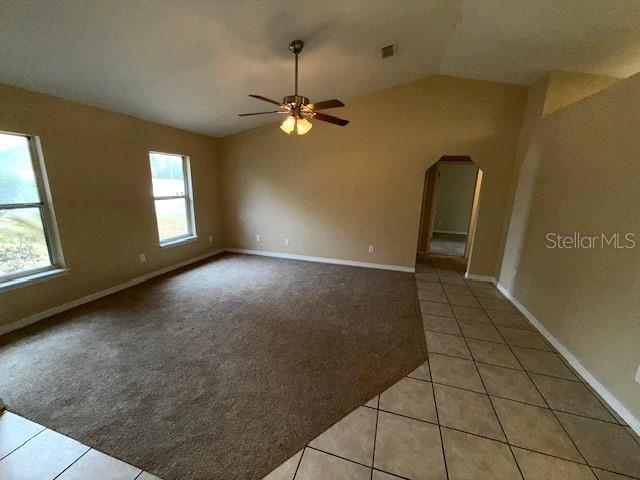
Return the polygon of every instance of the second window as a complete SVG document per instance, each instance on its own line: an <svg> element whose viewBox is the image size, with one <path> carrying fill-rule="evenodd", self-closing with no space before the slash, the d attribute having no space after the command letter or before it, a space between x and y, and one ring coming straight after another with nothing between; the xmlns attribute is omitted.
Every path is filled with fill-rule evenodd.
<svg viewBox="0 0 640 480"><path fill-rule="evenodd" d="M161 246L188 239L196 236L191 186L189 158L185 156L154 152L150 152L149 155L159 240Z"/></svg>

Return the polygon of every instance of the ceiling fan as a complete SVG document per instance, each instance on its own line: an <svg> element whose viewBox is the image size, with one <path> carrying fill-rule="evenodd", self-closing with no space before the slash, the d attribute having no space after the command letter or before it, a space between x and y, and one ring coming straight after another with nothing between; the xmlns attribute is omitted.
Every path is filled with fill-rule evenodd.
<svg viewBox="0 0 640 480"><path fill-rule="evenodd" d="M249 96L272 104L278 105L279 110L239 114L239 116L248 116L268 114L286 114L287 118L282 123L280 127L285 133L289 134L294 133L298 135L305 135L312 127L312 123L308 120L313 119L330 123L341 126L347 125L349 121L330 115L325 114L318 112L319 110L342 107L346 106L341 101L334 99L311 103L307 97L298 95L298 55L302 51L304 44L302 40L295 40L289 44L289 49L295 56L295 93L284 97L282 103L259 95L250 94Z"/></svg>

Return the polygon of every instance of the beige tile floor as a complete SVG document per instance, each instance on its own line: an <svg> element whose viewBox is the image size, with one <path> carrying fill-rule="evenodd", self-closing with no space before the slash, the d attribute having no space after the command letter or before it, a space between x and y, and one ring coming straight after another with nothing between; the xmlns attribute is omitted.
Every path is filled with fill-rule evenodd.
<svg viewBox="0 0 640 480"><path fill-rule="evenodd" d="M464 264L458 259L435 257L417 266L416 278L422 310L429 360L391 387L345 417L268 475L264 480L394 480L468 479L573 480L619 480L640 479L640 442L631 431L492 285L464 280ZM150 474L10 412L0 415L0 480L160 480Z"/></svg>
<svg viewBox="0 0 640 480"><path fill-rule="evenodd" d="M0 480L94 480L159 480L159 478L128 464L10 412L5 410L0 416Z"/></svg>

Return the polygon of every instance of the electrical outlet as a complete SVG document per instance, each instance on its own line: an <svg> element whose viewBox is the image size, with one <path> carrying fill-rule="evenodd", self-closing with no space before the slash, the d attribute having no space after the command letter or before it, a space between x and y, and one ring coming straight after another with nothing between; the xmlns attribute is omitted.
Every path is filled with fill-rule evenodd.
<svg viewBox="0 0 640 480"><path fill-rule="evenodd" d="M146 255L143 253L142 252L139 256L140 262L142 263L146 262Z"/></svg>
<svg viewBox="0 0 640 480"><path fill-rule="evenodd" d="M374 253L375 248L374 245L369 245L368 248L368 252L370 253Z"/></svg>
<svg viewBox="0 0 640 480"><path fill-rule="evenodd" d="M261 236L260 234L256 234L256 241L259 243L261 240Z"/></svg>
<svg viewBox="0 0 640 480"><path fill-rule="evenodd" d="M639 364L638 369L635 376L635 381L638 383L640 383L640 366Z"/></svg>
<svg viewBox="0 0 640 480"><path fill-rule="evenodd" d="M208 239L210 243L213 241L213 236L211 235L209 235Z"/></svg>
<svg viewBox="0 0 640 480"><path fill-rule="evenodd" d="M284 242L285 246L289 246L290 245L290 241L289 238L285 238Z"/></svg>

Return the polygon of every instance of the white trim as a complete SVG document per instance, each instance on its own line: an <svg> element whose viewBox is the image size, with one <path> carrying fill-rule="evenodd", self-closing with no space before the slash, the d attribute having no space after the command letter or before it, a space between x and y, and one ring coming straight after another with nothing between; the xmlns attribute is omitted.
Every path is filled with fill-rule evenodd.
<svg viewBox="0 0 640 480"><path fill-rule="evenodd" d="M395 265L381 264L308 256L265 251L229 248L213 251L138 277L118 285L89 295L29 316L4 326L0 326L0 335L35 323L43 319L114 293L141 283L155 277L226 251L236 253L240 253L272 257L301 260L324 263L390 270L414 273L416 268Z"/></svg>
<svg viewBox="0 0 640 480"><path fill-rule="evenodd" d="M497 283L497 288L531 323L556 349L567 361L575 371L585 379L589 384L608 404L639 436L640 434L640 419L636 418L614 395L591 374L569 350L526 308L501 284Z"/></svg>
<svg viewBox="0 0 640 480"><path fill-rule="evenodd" d="M0 284L0 294L7 291L28 286L51 279L63 275L65 275L71 270L67 268L61 268L51 267L48 269L9 280Z"/></svg>
<svg viewBox="0 0 640 480"><path fill-rule="evenodd" d="M43 319L70 309L90 302L133 286L139 284L157 276L167 273L171 271L202 260L215 255L222 253L224 249L217 250L201 255L135 278L123 283L107 289L93 293L89 295L35 314L29 316L15 322L0 327L0 335L11 332L12 331L35 323Z"/></svg>
<svg viewBox="0 0 640 480"><path fill-rule="evenodd" d="M166 241L160 243L160 248L163 249L172 247L183 244L192 242L198 239L198 235L187 235L189 236L184 236L166 240Z"/></svg>
<svg viewBox="0 0 640 480"><path fill-rule="evenodd" d="M471 274L467 271L464 275L466 279L482 282L485 282L490 283L494 285L497 283L496 278L492 276L482 275Z"/></svg>
<svg viewBox="0 0 640 480"><path fill-rule="evenodd" d="M239 253L271 257L308 261L322 263L335 264L360 267L380 269L398 271L411 273L415 273L415 267L408 267L397 265L362 262L340 259L292 254L278 252L257 250L233 248L226 248L227 252Z"/></svg>
<svg viewBox="0 0 640 480"><path fill-rule="evenodd" d="M468 232L464 231L454 231L438 230L434 230L433 233L455 234L460 235L468 235Z"/></svg>

